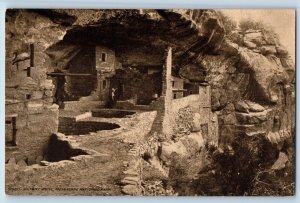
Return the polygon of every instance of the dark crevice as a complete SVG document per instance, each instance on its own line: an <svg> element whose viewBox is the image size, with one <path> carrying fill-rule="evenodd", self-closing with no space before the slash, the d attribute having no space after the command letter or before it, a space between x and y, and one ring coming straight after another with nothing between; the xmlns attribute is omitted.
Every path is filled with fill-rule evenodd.
<svg viewBox="0 0 300 203"><path fill-rule="evenodd" d="M79 121L77 122L73 120L67 120L63 122L61 121L60 120L59 127L59 132L60 132L66 135L83 135L88 134L92 132L95 132L105 130L112 130L120 127L118 124L105 122L87 121Z"/></svg>
<svg viewBox="0 0 300 203"><path fill-rule="evenodd" d="M45 153L45 157L47 157L47 161L52 162L56 162L64 160L70 160L71 157L82 155L85 155L89 154L85 152L81 149L73 149L67 141L59 140L57 136L58 135L52 134L49 140L47 148Z"/></svg>
<svg viewBox="0 0 300 203"><path fill-rule="evenodd" d="M56 10L44 9L32 9L32 11L44 16L48 17L51 21L57 24L59 24L63 26L69 26L73 24L77 19L77 17L69 15L65 13L54 11Z"/></svg>
<svg viewBox="0 0 300 203"><path fill-rule="evenodd" d="M92 116L94 117L111 118L123 118L129 116L130 116L136 113L137 112L132 111L122 110L104 109L101 109L97 110L93 110L92 112Z"/></svg>

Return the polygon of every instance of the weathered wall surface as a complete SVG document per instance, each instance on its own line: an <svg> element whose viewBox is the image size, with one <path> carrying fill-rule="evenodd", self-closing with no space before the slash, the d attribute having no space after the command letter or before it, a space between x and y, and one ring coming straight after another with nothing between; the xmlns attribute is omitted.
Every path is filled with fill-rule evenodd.
<svg viewBox="0 0 300 203"><path fill-rule="evenodd" d="M84 112L91 111L91 110L105 107L105 102L99 101L90 101L90 98L86 99L86 100L82 98L81 100L77 101L68 101L64 102L64 110L69 111Z"/></svg>
<svg viewBox="0 0 300 203"><path fill-rule="evenodd" d="M71 156L69 160L63 160L56 162L52 162L44 161L40 164L36 164L29 166L17 164L12 161L6 164L6 193L11 195L20 193L20 190L25 190L27 189L30 194L78 194L80 193L85 194L88 192L84 189L80 190L82 182L74 180L72 181L70 172L78 173L78 171L83 171L92 166L98 163L105 162L110 158L107 155L99 153L93 150L87 149L82 147L78 147L74 141L67 138L62 134L58 133L55 137L59 143L67 145L71 150L78 150L82 151L84 155L75 156ZM67 174L70 175L69 177L64 176ZM53 178L54 175L58 178ZM65 190L63 188L70 188ZM62 189L61 185L64 185ZM61 156L65 156L65 154Z"/></svg>
<svg viewBox="0 0 300 203"><path fill-rule="evenodd" d="M204 147L205 143L216 144L218 143L218 124L216 116L211 110L209 104L210 100L209 93L210 88L208 86L203 89L207 90L207 96L204 91L200 91L201 94L197 95L192 95L178 99L172 99L169 107L171 111L164 115L169 121L169 125L167 126L172 132L171 136L167 137L167 141L162 143L161 147L160 158L165 161L171 157L172 152L173 152L180 156L191 156L199 151ZM198 144L196 147L193 142L197 142Z"/></svg>
<svg viewBox="0 0 300 203"><path fill-rule="evenodd" d="M43 150L51 134L57 132L58 122L58 107L52 104L52 98L54 85L47 77L46 72L52 68L49 65L49 57L45 54L45 50L51 45L60 40L65 33L65 29L53 24L49 19L30 12L24 11L17 12L7 11L6 34L6 82L5 87L6 92L5 96L6 102L6 115L17 113L17 147L7 147L6 160L14 157L17 161L21 159L25 160L29 159L34 160L39 156L43 154ZM19 58L24 53L30 53L29 45L32 43L34 47L34 56L33 67L31 67L30 75L28 78L26 69L30 66L29 59L13 63L14 59L16 62L15 53ZM35 161L28 161L32 163Z"/></svg>
<svg viewBox="0 0 300 203"><path fill-rule="evenodd" d="M173 112L178 112L179 110L179 109L189 106L191 106L195 108L200 105L200 95L191 95L189 96L177 99L172 100L172 104L171 104Z"/></svg>
<svg viewBox="0 0 300 203"><path fill-rule="evenodd" d="M5 157L6 161L13 157L17 162L21 160L26 161L28 165L35 164L39 160L41 156L43 157L45 149L46 149L50 135L58 131L58 108L56 104L52 106L47 106L33 107L34 113L31 113L30 106L28 110L23 111L25 112L19 111L17 112L19 116L17 118L17 146L6 146L6 152Z"/></svg>
<svg viewBox="0 0 300 203"><path fill-rule="evenodd" d="M124 69L117 71L116 75L115 75L110 79L110 83L112 88L117 88L115 95L118 100L131 102L132 104L143 105L148 105L155 99L154 95L160 96L161 92L161 77L160 73L153 74L149 75L147 73L143 73L138 70L143 68L141 67L132 68L130 67L124 68Z"/></svg>
<svg viewBox="0 0 300 203"><path fill-rule="evenodd" d="M212 140L211 135L213 132L215 135L213 140L216 140L215 126L212 121L211 100L211 90L209 86L204 86L200 85L199 88L198 94L193 94L185 97L174 99L173 96L173 89L179 88L182 89L183 87L183 81L181 81L179 85L177 79L174 84L174 77L171 76L171 60L172 62L171 53L169 49L166 61L164 81L165 87L164 85L165 99L165 107L163 129L164 133L168 135L168 138L174 137L172 138L180 137L183 135L187 135L191 132L198 132L202 131L203 135L206 139L204 140Z"/></svg>
<svg viewBox="0 0 300 203"><path fill-rule="evenodd" d="M67 94L65 100L69 100L73 101L85 96L89 96L97 87L97 77L95 65L95 48L93 47L85 47L76 55L72 58L68 64L66 70L67 68L68 73L83 74L92 74L89 76L66 76L66 86L65 90Z"/></svg>
<svg viewBox="0 0 300 203"><path fill-rule="evenodd" d="M162 128L163 126L163 132L168 138L171 136L172 132L172 123L171 119L172 111L172 100L173 96L172 89L172 48L169 47L166 51L165 57L165 61L163 73L163 86L164 106L165 104L164 112L163 123Z"/></svg>
<svg viewBox="0 0 300 203"><path fill-rule="evenodd" d="M110 80L107 79L107 77L112 77L115 73L116 68L118 64L117 63L114 51L106 47L100 46L96 46L95 51L95 59L97 74L98 82L98 86L95 94L100 98L98 99L106 102L109 100L110 88Z"/></svg>

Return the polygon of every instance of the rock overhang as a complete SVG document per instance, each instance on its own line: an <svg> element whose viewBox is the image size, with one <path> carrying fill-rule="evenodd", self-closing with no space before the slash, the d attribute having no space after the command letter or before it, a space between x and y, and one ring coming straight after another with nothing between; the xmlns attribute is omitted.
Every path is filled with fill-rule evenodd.
<svg viewBox="0 0 300 203"><path fill-rule="evenodd" d="M153 55L153 58L161 58L160 65L164 63L163 58L167 47L172 47L174 66L181 66L191 61L204 53L217 47L224 36L224 29L222 24L218 19L216 12L212 10L195 10L192 12L189 10L178 10L174 9L166 10L75 10L63 10L57 9L51 13L38 10L37 12L41 15L47 16L55 23L57 23L66 28L67 32L59 43L70 44L75 44L80 46L87 45L104 45L116 51L116 55L126 52L133 49L140 50L148 55ZM68 16L70 16L66 19L62 19ZM65 21L69 19L67 23Z"/></svg>

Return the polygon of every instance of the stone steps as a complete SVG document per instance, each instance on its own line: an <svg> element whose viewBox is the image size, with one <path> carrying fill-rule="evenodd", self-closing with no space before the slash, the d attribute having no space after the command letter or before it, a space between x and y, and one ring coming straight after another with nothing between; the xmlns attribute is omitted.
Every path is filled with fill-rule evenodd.
<svg viewBox="0 0 300 203"><path fill-rule="evenodd" d="M121 191L126 195L141 195L142 193L141 180L141 158L139 154L140 150L138 146L135 145L129 150L127 155L130 156L130 161L127 163L125 165L126 170L123 171L124 177L121 181L122 187Z"/></svg>

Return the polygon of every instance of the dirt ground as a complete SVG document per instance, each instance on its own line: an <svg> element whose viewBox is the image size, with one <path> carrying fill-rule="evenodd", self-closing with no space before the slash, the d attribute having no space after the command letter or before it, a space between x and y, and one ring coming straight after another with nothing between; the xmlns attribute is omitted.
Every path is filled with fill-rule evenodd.
<svg viewBox="0 0 300 203"><path fill-rule="evenodd" d="M45 173L41 173L39 170L31 169L35 166L29 166L24 169L17 168L19 166L6 167L6 193L15 195L22 194L47 195L121 195L121 180L124 176L122 173L125 169L126 164L132 160L132 157L128 155L128 151L143 140L145 135L142 133L137 136L137 128L143 132L143 127L139 121L144 120L144 115L138 114L125 118L113 118L108 120L122 125L119 129L100 131L85 135L70 135L66 137L72 140L80 147L95 151L104 156L94 157L92 162L87 161L86 163L76 164L76 163L64 165L64 160L60 169L58 166L55 170L44 170ZM102 121L107 119L91 117L84 120L93 120ZM149 126L144 126L148 128Z"/></svg>

